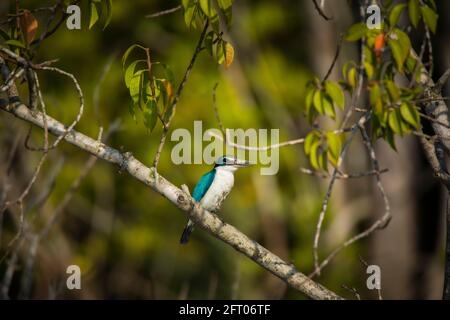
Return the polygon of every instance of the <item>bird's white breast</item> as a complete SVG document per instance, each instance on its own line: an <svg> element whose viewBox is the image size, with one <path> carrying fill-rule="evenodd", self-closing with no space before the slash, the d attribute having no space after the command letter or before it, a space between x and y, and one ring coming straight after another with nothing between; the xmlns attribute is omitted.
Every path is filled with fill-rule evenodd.
<svg viewBox="0 0 450 320"><path fill-rule="evenodd" d="M208 210L208 211L217 212L220 208L223 201L227 196L231 190L234 184L234 176L232 172L226 170L220 169L216 169L216 173L213 181L210 187L200 202L204 208Z"/></svg>

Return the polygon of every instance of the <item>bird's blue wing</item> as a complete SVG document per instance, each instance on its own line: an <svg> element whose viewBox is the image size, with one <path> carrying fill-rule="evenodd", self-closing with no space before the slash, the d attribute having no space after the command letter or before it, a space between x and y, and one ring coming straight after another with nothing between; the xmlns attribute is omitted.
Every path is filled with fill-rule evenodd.
<svg viewBox="0 0 450 320"><path fill-rule="evenodd" d="M203 175L197 184L194 190L192 195L194 199L198 202L201 200L208 190L212 183L214 179L216 172L215 168L207 173Z"/></svg>

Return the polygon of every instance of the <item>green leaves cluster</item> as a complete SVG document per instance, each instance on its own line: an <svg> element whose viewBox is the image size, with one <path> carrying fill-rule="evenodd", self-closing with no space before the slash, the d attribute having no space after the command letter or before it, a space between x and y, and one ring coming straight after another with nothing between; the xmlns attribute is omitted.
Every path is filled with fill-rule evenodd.
<svg viewBox="0 0 450 320"><path fill-rule="evenodd" d="M327 80L321 83L317 78L308 84L306 92L305 111L311 124L318 115L326 115L333 119L336 119L336 112L335 108L338 107L343 110L345 105L345 98L344 93L340 85L336 82Z"/></svg>
<svg viewBox="0 0 450 320"><path fill-rule="evenodd" d="M331 131L324 133L318 130L313 130L306 136L304 146L304 150L306 154L309 158L311 165L315 170L328 170L328 163L336 167L338 164L342 148L344 135L335 133L336 132Z"/></svg>
<svg viewBox="0 0 450 320"><path fill-rule="evenodd" d="M220 22L222 17L226 27L230 27L232 16L232 0L183 0L182 3L184 10L184 17L186 25L190 28L195 29L203 28L207 20L208 20L212 30L207 33L204 44L208 52L215 60L219 64L223 64L227 68L232 64L234 57L234 50L233 46L222 38L222 35Z"/></svg>
<svg viewBox="0 0 450 320"><path fill-rule="evenodd" d="M143 115L143 121L146 128L150 131L154 129L160 112L159 105L163 111L168 109L170 104L173 100L174 96L174 77L169 67L158 62L150 62L149 49L139 45L135 44L127 49L122 58L122 62L124 73L124 80L129 92L132 102L129 110L135 120L136 118L136 109L140 110ZM138 50L145 54L145 59L138 59L130 61L129 57L132 53ZM156 66L161 67L163 76L159 78L154 76L153 72Z"/></svg>
<svg viewBox="0 0 450 320"><path fill-rule="evenodd" d="M436 5L434 0L426 1L421 6L420 0L408 0L408 12L411 23L416 29L421 18L429 29L434 33L436 32L437 21L438 17Z"/></svg>
<svg viewBox="0 0 450 320"><path fill-rule="evenodd" d="M371 83L369 87L370 97L370 102L373 112L372 122L375 136L383 138L389 142L391 146L395 149L395 145L393 137L397 134L402 136L420 128L420 116L415 101L421 93L420 89L400 88L391 80L383 80L385 81Z"/></svg>
<svg viewBox="0 0 450 320"><path fill-rule="evenodd" d="M89 29L90 29L99 21L100 17L104 15L104 22L103 29L105 29L109 24L111 20L112 16L112 0L89 0L90 16L89 25Z"/></svg>
<svg viewBox="0 0 450 320"><path fill-rule="evenodd" d="M207 20L217 34L220 33L220 16L222 16L227 27L231 24L232 16L232 6L233 0L182 0L182 5L184 9L184 19L188 28L201 29Z"/></svg>

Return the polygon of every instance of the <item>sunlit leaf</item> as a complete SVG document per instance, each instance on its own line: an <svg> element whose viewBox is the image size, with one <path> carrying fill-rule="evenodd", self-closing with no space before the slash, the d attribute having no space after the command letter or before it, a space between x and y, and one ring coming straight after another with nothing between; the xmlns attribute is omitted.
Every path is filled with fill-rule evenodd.
<svg viewBox="0 0 450 320"><path fill-rule="evenodd" d="M402 103L400 108L400 112L403 119L417 129L420 127L420 116L418 111L414 106L409 103Z"/></svg>
<svg viewBox="0 0 450 320"><path fill-rule="evenodd" d="M93 2L91 2L90 7L90 14L89 29L91 29L95 24L98 20L99 19L98 10L96 4Z"/></svg>
<svg viewBox="0 0 450 320"><path fill-rule="evenodd" d="M355 41L359 40L364 37L367 33L369 29L367 27L365 23L358 23L353 25L352 25L347 32L345 36L345 40L350 41Z"/></svg>
<svg viewBox="0 0 450 320"><path fill-rule="evenodd" d="M232 45L229 42L225 42L224 46L225 62L225 68L229 68L231 65L233 61L234 57L234 49Z"/></svg>
<svg viewBox="0 0 450 320"><path fill-rule="evenodd" d="M391 110L389 113L388 118L388 122L390 127L394 133L402 135L403 134L402 127L402 119L399 110L395 109L397 110Z"/></svg>
<svg viewBox="0 0 450 320"><path fill-rule="evenodd" d="M385 87L392 102L397 102L400 98L400 92L398 88L394 82L389 80L386 80L385 83Z"/></svg>
<svg viewBox="0 0 450 320"><path fill-rule="evenodd" d="M330 96L332 100L336 105L342 109L344 109L345 104L345 100L344 93L341 87L337 83L330 81L326 81L325 83L325 87L326 93Z"/></svg>
<svg viewBox="0 0 450 320"><path fill-rule="evenodd" d="M328 157L331 163L335 166L337 165L340 155L342 147L342 141L340 137L336 134L333 132L327 132L327 140L329 157Z"/></svg>

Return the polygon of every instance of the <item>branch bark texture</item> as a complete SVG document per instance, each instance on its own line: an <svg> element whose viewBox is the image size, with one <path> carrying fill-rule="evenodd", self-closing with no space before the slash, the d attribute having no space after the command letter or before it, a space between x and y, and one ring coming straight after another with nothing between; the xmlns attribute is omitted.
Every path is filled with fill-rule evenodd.
<svg viewBox="0 0 450 320"><path fill-rule="evenodd" d="M189 216L198 226L229 245L281 279L295 289L299 290L312 299L342 299L341 297L309 278L304 274L298 271L295 266L283 260L232 226L224 222L215 215L205 210L187 194L157 173L156 169L147 167L129 153L123 153L97 140L91 138L79 132L72 130L66 133L67 128L60 122L49 116L44 115L41 111L31 111L26 105L18 103L0 106L0 108L14 115L18 118L44 129L45 121L49 132L57 137L65 135L64 139L71 144L97 157L120 167L122 171L126 171L134 178L145 184L166 198Z"/></svg>

